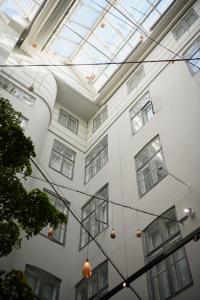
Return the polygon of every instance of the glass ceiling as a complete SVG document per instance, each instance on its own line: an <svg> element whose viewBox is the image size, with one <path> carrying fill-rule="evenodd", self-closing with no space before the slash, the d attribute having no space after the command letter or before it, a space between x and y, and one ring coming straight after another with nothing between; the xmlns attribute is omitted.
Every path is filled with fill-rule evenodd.
<svg viewBox="0 0 200 300"><path fill-rule="evenodd" d="M59 28L45 48L45 52L55 55L61 62L78 64L80 63L93 64L97 63L120 62L124 61L131 52L143 41L144 41L151 31L151 28L155 23L164 13L169 6L174 0L82 0L78 0ZM109 79L120 65L90 65L88 66L80 66L72 67L82 74L82 79L87 81L89 85L93 87L95 91L99 91L102 87Z"/></svg>
<svg viewBox="0 0 200 300"><path fill-rule="evenodd" d="M5 11L10 17L14 17L19 16L25 19L29 22L31 21L37 12L44 0L0 0L0 11Z"/></svg>

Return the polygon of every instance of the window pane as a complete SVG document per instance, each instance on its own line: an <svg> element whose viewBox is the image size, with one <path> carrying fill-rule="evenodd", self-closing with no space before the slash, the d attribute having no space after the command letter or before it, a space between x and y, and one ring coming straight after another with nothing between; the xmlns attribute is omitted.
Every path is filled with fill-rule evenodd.
<svg viewBox="0 0 200 300"><path fill-rule="evenodd" d="M151 104L147 106L144 110L144 119L145 123L150 120L153 116L153 112L152 105Z"/></svg>
<svg viewBox="0 0 200 300"><path fill-rule="evenodd" d="M66 126L67 122L67 116L61 111L60 110L59 117L58 121L61 125Z"/></svg>
<svg viewBox="0 0 200 300"><path fill-rule="evenodd" d="M75 133L76 133L77 127L77 121L71 117L70 117L68 121L68 129L69 129Z"/></svg>
<svg viewBox="0 0 200 300"><path fill-rule="evenodd" d="M70 178L72 178L72 177L73 173L72 175L73 169L73 164L67 160L65 159L63 159L62 172L63 174Z"/></svg>
<svg viewBox="0 0 200 300"><path fill-rule="evenodd" d="M39 298L40 296L42 300L44 299L45 300L53 300L54 285L53 287L52 285L45 282L46 283L44 283L40 285L39 294Z"/></svg>
<svg viewBox="0 0 200 300"><path fill-rule="evenodd" d="M37 287L37 278L33 276L29 275L28 274L27 279L29 285L32 289L34 293L36 293Z"/></svg>
<svg viewBox="0 0 200 300"><path fill-rule="evenodd" d="M153 180L150 168L147 164L143 169L138 172L138 178L140 190L140 194L142 195L148 191L153 187Z"/></svg>
<svg viewBox="0 0 200 300"><path fill-rule="evenodd" d="M141 127L142 129L143 123L142 112L138 113L132 120L132 127L135 134Z"/></svg>
<svg viewBox="0 0 200 300"><path fill-rule="evenodd" d="M151 163L152 171L152 172L154 183L156 183L162 179L166 174L166 172L164 168L165 168L163 160L162 152L158 152L154 158L152 160L152 165Z"/></svg>
<svg viewBox="0 0 200 300"><path fill-rule="evenodd" d="M50 166L55 169L59 171L60 171L61 167L62 159L61 155L57 154L59 153L53 152L52 153L50 162Z"/></svg>

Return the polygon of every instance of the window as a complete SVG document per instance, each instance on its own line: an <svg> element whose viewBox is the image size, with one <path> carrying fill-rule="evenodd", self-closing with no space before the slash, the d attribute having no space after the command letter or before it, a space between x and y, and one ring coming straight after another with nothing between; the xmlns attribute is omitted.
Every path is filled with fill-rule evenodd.
<svg viewBox="0 0 200 300"><path fill-rule="evenodd" d="M153 116L153 107L150 98L149 94L147 93L134 105L130 111L130 116L132 128L133 135L134 134L142 128Z"/></svg>
<svg viewBox="0 0 200 300"><path fill-rule="evenodd" d="M192 279L186 254L184 247L182 247L173 254L152 268L147 274L148 285L150 297L150 299L155 300L164 300L170 298L180 291L188 286L192 283ZM178 223L169 220L158 218L144 231L144 250L147 263L157 256L161 254L168 246L178 242L181 238L180 228ZM171 219L176 219L175 209L172 208L160 216L167 217Z"/></svg>
<svg viewBox="0 0 200 300"><path fill-rule="evenodd" d="M35 103L35 98L18 87L11 82L7 79L0 75L0 88L4 89L5 90L9 93L11 94L18 99L31 106Z"/></svg>
<svg viewBox="0 0 200 300"><path fill-rule="evenodd" d="M20 125L23 130L26 130L28 122L28 119L22 116L20 118Z"/></svg>
<svg viewBox="0 0 200 300"><path fill-rule="evenodd" d="M138 87L137 86L142 80L145 76L144 67L142 64L141 66L137 68L137 69L130 77L127 81L127 87L128 95L134 88Z"/></svg>
<svg viewBox="0 0 200 300"><path fill-rule="evenodd" d="M25 274L27 278L28 283L32 289L35 295L41 299L42 300L58 300L59 294L60 281L58 278L51 274L47 272L36 267L30 265L26 265L25 272Z"/></svg>
<svg viewBox="0 0 200 300"><path fill-rule="evenodd" d="M50 160L49 166L53 169L59 172L70 179L74 178L73 177L73 173L75 161L75 152L66 146L59 142L55 140L54 141L54 142Z"/></svg>
<svg viewBox="0 0 200 300"><path fill-rule="evenodd" d="M185 32L189 29L198 18L198 16L196 12L192 9L181 19L181 20L175 27L173 30L173 33L175 37L177 40L181 37L182 37Z"/></svg>
<svg viewBox="0 0 200 300"><path fill-rule="evenodd" d="M86 157L85 168L85 183L86 183L97 173L98 173L101 168L107 163L108 159L108 139L106 135L90 152Z"/></svg>
<svg viewBox="0 0 200 300"><path fill-rule="evenodd" d="M107 184L90 199L87 203L82 209L82 217L81 219L82 223L90 233L93 237L95 237L101 233L108 225L108 202L106 201L95 198L95 196L97 196L103 199L108 199L108 184ZM88 234L82 226L81 225L80 244L80 248L82 248L89 243L91 239Z"/></svg>
<svg viewBox="0 0 200 300"><path fill-rule="evenodd" d="M162 179L166 176L166 169L163 154L159 136L157 136L148 144L136 155L135 160L137 176L139 191L140 196L142 196L151 189Z"/></svg>
<svg viewBox="0 0 200 300"><path fill-rule="evenodd" d="M197 58L197 60L188 61L187 64L188 67L192 75L194 75L199 71L200 65L200 60L198 59L200 56L200 36L190 47L184 54L185 57L188 58L193 58L193 59Z"/></svg>
<svg viewBox="0 0 200 300"><path fill-rule="evenodd" d="M53 206L66 215L68 215L68 211L67 207L63 204L61 200L55 196L52 192L48 191L45 188L45 191L48 195L50 201ZM55 241L60 243L63 244L65 243L65 238L67 225L65 224L59 224L58 227L53 233L52 241ZM42 229L41 234L48 236L48 233L49 225ZM69 205L69 202L64 199L63 200L67 203L65 204Z"/></svg>
<svg viewBox="0 0 200 300"><path fill-rule="evenodd" d="M58 122L65 127L71 131L75 133L77 133L78 129L78 120L66 112L62 110L61 109L59 114L58 121Z"/></svg>
<svg viewBox="0 0 200 300"><path fill-rule="evenodd" d="M107 118L107 107L106 107L94 118L93 123L93 132L95 132L103 123Z"/></svg>
<svg viewBox="0 0 200 300"><path fill-rule="evenodd" d="M108 262L106 261L100 265L93 270L93 273L91 278L87 279L82 279L76 286L76 300L88 300L92 299L93 300L97 300L101 297L108 292Z"/></svg>

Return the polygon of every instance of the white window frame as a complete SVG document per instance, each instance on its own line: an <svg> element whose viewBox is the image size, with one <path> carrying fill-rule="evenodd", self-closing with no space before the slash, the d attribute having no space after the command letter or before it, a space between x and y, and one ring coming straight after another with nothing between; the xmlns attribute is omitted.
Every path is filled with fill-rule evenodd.
<svg viewBox="0 0 200 300"><path fill-rule="evenodd" d="M131 123L132 133L134 135L153 117L154 113L153 106L149 93L146 93L146 94L142 96L130 110L130 119ZM138 117L140 117L141 123L141 127L137 129L135 127L133 123L134 119ZM148 120L147 110L150 109L152 113L152 115Z"/></svg>
<svg viewBox="0 0 200 300"><path fill-rule="evenodd" d="M128 79L126 82L127 90L128 95L132 90L136 88L141 81L142 81L145 76L145 73L144 66L145 65L141 64Z"/></svg>
<svg viewBox="0 0 200 300"><path fill-rule="evenodd" d="M148 191L149 191L157 184L167 175L167 171L161 144L159 135L158 135L151 140L135 157L136 172L138 188L140 197L144 196ZM146 157L145 161L143 163L141 159L140 158L142 157ZM158 159L156 163L156 161L157 157ZM159 162L160 166L158 167ZM158 149L155 148L158 147ZM157 147L156 145L157 142ZM159 161L160 158L160 163Z"/></svg>
<svg viewBox="0 0 200 300"><path fill-rule="evenodd" d="M63 223L64 224L59 224L57 229L53 231L53 235L51 239L51 241L58 243L64 246L65 244L66 238L67 224ZM51 191L44 188L44 190L48 195L50 202L53 206L68 217L68 209L57 196L56 194ZM46 236L44 237L48 237L48 231L50 227L50 224L45 227L44 227L40 233L40 234ZM66 199L62 198L68 207L70 204Z"/></svg>
<svg viewBox="0 0 200 300"><path fill-rule="evenodd" d="M58 118L58 123L60 124L69 130L76 134L77 134L78 130L79 120L74 117L67 112L61 109L60 110ZM72 130L71 126L70 128L70 121L72 121L76 124L75 126L75 130ZM64 121L65 119L65 123L62 122L62 117Z"/></svg>
<svg viewBox="0 0 200 300"><path fill-rule="evenodd" d="M176 40L178 40L183 36L185 32L187 32L189 28L193 25L198 18L199 17L196 11L192 8L183 16L183 17L178 23L172 31L173 34ZM194 19L192 23L191 24L187 21L189 17L191 17L192 15ZM178 30L182 29L182 32L179 36Z"/></svg>
<svg viewBox="0 0 200 300"><path fill-rule="evenodd" d="M76 300L80 300L82 299L81 294L79 297L79 289L84 290L85 294L87 300L91 300L93 299L98 300L104 295L108 292L108 286L109 288L108 279L108 261L106 260L95 268L93 271L92 277L88 279L82 279L76 286ZM103 282L103 273L105 274L106 272L106 280L107 281ZM96 287L96 292L94 291L95 289Z"/></svg>
<svg viewBox="0 0 200 300"><path fill-rule="evenodd" d="M81 222L87 229L94 238L100 234L102 232L108 227L108 204L109 192L109 188L108 184L106 184L82 207ZM81 225L80 238L80 249L82 249L92 240L91 238L82 226ZM98 197L102 199L106 199L108 200L101 200L94 197Z"/></svg>
<svg viewBox="0 0 200 300"><path fill-rule="evenodd" d="M155 266L149 271L147 273L147 278L149 294L151 300L160 300L160 285L159 279L164 273L165 279L165 290L171 294L166 296L167 297L162 300L171 298L184 289L190 286L193 282L191 273L184 246L163 261ZM162 218L157 218L144 230L143 239L143 246L145 259L147 263L149 262L157 256L162 254L169 246L176 243L181 239L181 233L179 224ZM181 275L179 262L184 259L185 264L188 269L189 282L185 285L183 281L184 279ZM176 214L175 208L172 207L160 216L162 216L171 219L177 219ZM153 235L154 237L155 245L153 242Z"/></svg>
<svg viewBox="0 0 200 300"><path fill-rule="evenodd" d="M197 56L200 57L200 35L189 47L185 52L184 55L184 57L189 58L194 58L195 55L198 54ZM191 60L193 61L187 61L187 65L190 72L192 76L195 76L198 71L199 73L200 69L200 60L197 61L198 65L199 63L198 67L195 67L195 60Z"/></svg>
<svg viewBox="0 0 200 300"><path fill-rule="evenodd" d="M41 299L44 299L41 294L43 289L42 287L45 283L46 284L53 286L53 298L52 296L51 300L58 300L59 298L59 292L61 281L60 279L53 275L41 269L31 265L26 265L25 270L25 275L29 284L33 290L33 293L38 297ZM31 278L35 281L35 282L34 286L31 286L30 282Z"/></svg>
<svg viewBox="0 0 200 300"><path fill-rule="evenodd" d="M22 116L20 118L20 124L21 128L25 131L27 127L28 123L28 119L26 117Z"/></svg>
<svg viewBox="0 0 200 300"><path fill-rule="evenodd" d="M86 157L85 162L85 184L91 180L103 167L108 161L108 136L106 135L89 153Z"/></svg>
<svg viewBox="0 0 200 300"><path fill-rule="evenodd" d="M100 127L107 118L108 114L107 113L107 106L103 108L94 119L93 122L93 133Z"/></svg>
<svg viewBox="0 0 200 300"><path fill-rule="evenodd" d="M71 149L67 146L56 140L54 140L52 149L49 163L49 167L63 175L71 180L73 180L74 167L75 163L75 159L76 153ZM60 167L61 168L57 169L53 166L52 160L53 162L53 155L56 155L60 156L61 164L60 162ZM63 169L64 161L67 161L67 163L71 164L72 170L71 168L71 173L69 176L63 172ZM71 160L65 153L65 155L56 150L56 144L60 146L61 147L63 151L69 152L73 157Z"/></svg>
<svg viewBox="0 0 200 300"><path fill-rule="evenodd" d="M4 77L0 74L0 88L1 88L21 101L25 103L30 106L32 106L34 105L36 98L31 95L20 88L11 82L11 81Z"/></svg>

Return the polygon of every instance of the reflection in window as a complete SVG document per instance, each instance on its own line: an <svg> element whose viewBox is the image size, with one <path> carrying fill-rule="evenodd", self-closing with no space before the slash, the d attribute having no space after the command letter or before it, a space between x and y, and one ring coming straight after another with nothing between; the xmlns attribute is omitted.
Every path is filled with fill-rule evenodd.
<svg viewBox="0 0 200 300"><path fill-rule="evenodd" d="M139 191L140 196L144 195L147 192L156 184L167 175L166 170L163 154L162 149L160 142L159 136L155 138L148 144L136 155L135 160L137 176Z"/></svg>
<svg viewBox="0 0 200 300"><path fill-rule="evenodd" d="M106 201L95 198L95 196L97 196L103 199L107 199L108 201L108 185L106 185L92 197L82 209L82 220L81 218L82 223L90 233L93 237L95 237L101 233L108 225L108 202ZM88 234L83 227L81 227L80 244L80 248L82 248L87 244L88 244L91 239Z"/></svg>
<svg viewBox="0 0 200 300"><path fill-rule="evenodd" d="M175 295L175 294L188 286L192 283L192 279L188 262L184 246L182 247L166 259L161 262L152 268L147 274L148 285L150 297L151 300L163 300L168 299ZM157 256L161 254L170 245L172 245L179 241L181 238L180 228L178 223L169 220L158 218L146 229L144 231L144 250L147 263L149 262ZM173 207L161 216L172 219L176 219L175 209Z"/></svg>
<svg viewBox="0 0 200 300"><path fill-rule="evenodd" d="M67 208L59 198L58 198L52 193L46 190L45 191L48 195L50 202L53 206L61 212L66 215L68 214L68 210ZM56 241L64 245L65 239L67 224L59 224L57 229L53 231L52 241ZM42 229L41 234L48 236L48 231L50 226L49 225ZM66 202L66 201L67 200L63 199L66 203L68 206L70 202Z"/></svg>
<svg viewBox="0 0 200 300"><path fill-rule="evenodd" d="M134 134L142 128L153 116L153 109L152 102L151 102L149 94L147 93L134 105L130 111L130 116L132 128L133 135Z"/></svg>
<svg viewBox="0 0 200 300"><path fill-rule="evenodd" d="M127 90L129 94L133 89L137 87L138 85L142 80L145 76L144 66L142 65L136 69L136 70L130 77L127 81L126 83L127 85Z"/></svg>

